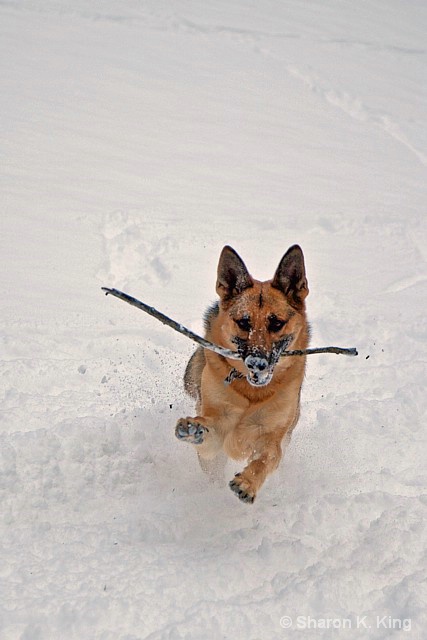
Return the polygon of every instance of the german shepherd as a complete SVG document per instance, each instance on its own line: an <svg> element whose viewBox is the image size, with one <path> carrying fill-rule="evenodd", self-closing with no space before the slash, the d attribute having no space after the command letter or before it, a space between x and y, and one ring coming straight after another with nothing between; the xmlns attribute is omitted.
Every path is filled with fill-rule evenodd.
<svg viewBox="0 0 427 640"><path fill-rule="evenodd" d="M305 302L308 291L303 254L299 245L294 245L283 256L272 280L262 282L254 279L237 253L230 246L225 246L219 259L216 288L220 299L205 312L205 335L208 340L226 348L238 351L242 360L232 360L199 346L187 364L184 379L185 390L196 400L197 416L179 419L175 432L178 439L195 445L202 468L206 468L206 461L213 460L222 451L235 460L247 460L247 466L229 482L230 489L244 502L252 504L267 476L277 468L282 456L282 440L288 439L299 418L300 393L305 371L305 356L290 356L279 358L283 349L306 349L309 341L309 326L306 319Z"/></svg>

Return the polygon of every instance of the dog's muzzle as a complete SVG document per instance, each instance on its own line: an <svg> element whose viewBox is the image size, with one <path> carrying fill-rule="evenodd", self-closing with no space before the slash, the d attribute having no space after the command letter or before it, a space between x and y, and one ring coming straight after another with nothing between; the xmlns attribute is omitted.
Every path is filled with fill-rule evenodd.
<svg viewBox="0 0 427 640"><path fill-rule="evenodd" d="M248 382L253 386L259 387L267 385L272 379L275 367L283 351L287 349L293 340L293 334L288 334L274 344L271 353L268 355L258 348L252 348L249 352L245 341L237 337L232 341L238 346L238 350L243 360L248 372L246 376Z"/></svg>

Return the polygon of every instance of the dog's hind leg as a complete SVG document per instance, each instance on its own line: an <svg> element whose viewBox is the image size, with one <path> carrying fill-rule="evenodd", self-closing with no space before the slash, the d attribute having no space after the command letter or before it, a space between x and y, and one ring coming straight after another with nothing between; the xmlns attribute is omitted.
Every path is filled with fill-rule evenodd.
<svg viewBox="0 0 427 640"><path fill-rule="evenodd" d="M249 503L253 503L258 492L268 475L272 473L277 467L282 457L282 450L279 437L265 437L260 439L255 443L253 455L249 459L248 463L241 473L237 473L234 478L229 484L231 490L244 502Z"/></svg>

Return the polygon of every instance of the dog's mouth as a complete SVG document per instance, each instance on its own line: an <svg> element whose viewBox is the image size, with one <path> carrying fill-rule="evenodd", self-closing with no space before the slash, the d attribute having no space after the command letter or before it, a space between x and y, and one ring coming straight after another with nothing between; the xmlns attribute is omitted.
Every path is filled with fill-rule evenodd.
<svg viewBox="0 0 427 640"><path fill-rule="evenodd" d="M271 381L274 371L274 367L270 368L265 372L249 372L246 377L246 378L250 385L256 387L262 387L268 385Z"/></svg>

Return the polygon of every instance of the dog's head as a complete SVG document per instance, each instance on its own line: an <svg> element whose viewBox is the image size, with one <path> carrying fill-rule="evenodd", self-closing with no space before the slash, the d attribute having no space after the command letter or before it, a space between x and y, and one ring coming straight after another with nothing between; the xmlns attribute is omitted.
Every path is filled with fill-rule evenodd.
<svg viewBox="0 0 427 640"><path fill-rule="evenodd" d="M272 280L261 282L254 279L249 273L243 261L231 247L225 246L219 259L216 290L220 297L219 314L217 326L220 334L221 343L232 349L236 348L241 355L247 380L252 385L258 387L267 385L271 381L282 350L290 347L295 343L302 332L307 331L305 319L305 299L308 293L308 288L302 250L298 245L294 245L286 253L281 260Z"/></svg>

